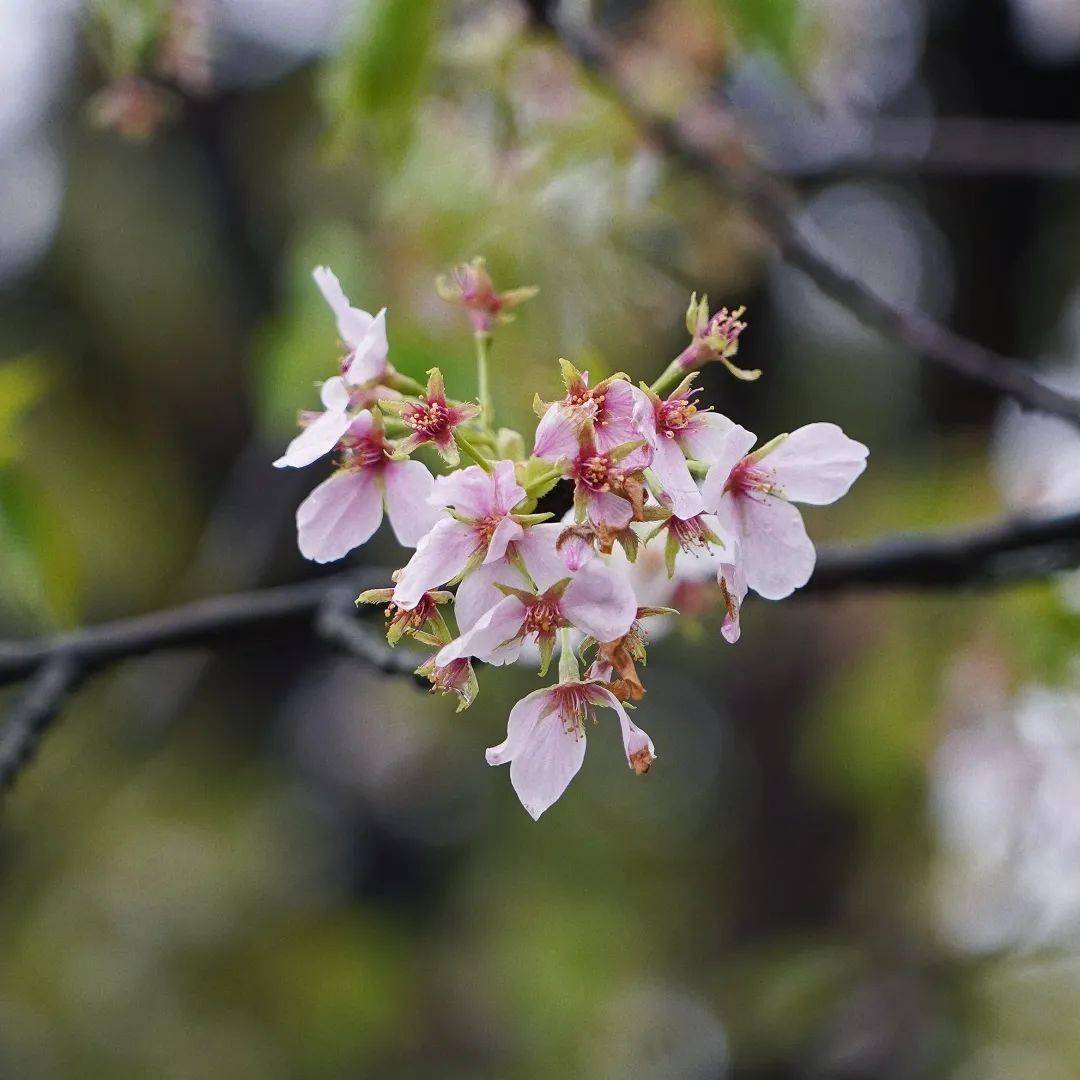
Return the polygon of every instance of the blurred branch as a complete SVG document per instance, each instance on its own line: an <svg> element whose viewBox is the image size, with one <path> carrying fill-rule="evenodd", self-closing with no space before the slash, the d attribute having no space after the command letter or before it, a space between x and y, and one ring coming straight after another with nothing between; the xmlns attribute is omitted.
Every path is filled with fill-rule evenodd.
<svg viewBox="0 0 1080 1080"><path fill-rule="evenodd" d="M860 321L944 368L1016 400L1022 407L1060 417L1080 428L1080 400L1056 391L1032 375L1026 362L1003 355L960 336L918 310L901 308L846 271L828 250L827 239L812 231L799 214L795 192L748 160L741 146L714 136L728 126L721 115L704 102L693 120L670 121L639 106L631 83L622 73L619 59L611 41L593 28L552 19L549 5L543 5L540 16L584 67L598 78L642 131L674 161L699 174L744 204L766 231L786 261L805 272L823 292L849 310Z"/></svg>
<svg viewBox="0 0 1080 1080"><path fill-rule="evenodd" d="M1002 585L1036 579L1080 566L1080 511L1048 518L1007 520L979 529L933 536L891 537L854 550L832 548L822 552L813 576L802 592L819 593L862 587L952 589L980 585Z"/></svg>
<svg viewBox="0 0 1080 1080"><path fill-rule="evenodd" d="M1033 177L1043 179L1067 179L1080 177L1080 124L973 117L878 117L871 122L853 121L851 140L837 146L824 159L783 161L782 171L788 176L811 177L839 172L861 172L882 173L915 171L940 175Z"/></svg>
<svg viewBox="0 0 1080 1080"><path fill-rule="evenodd" d="M21 770L33 757L43 735L58 715L66 700L82 677L82 670L73 657L63 652L58 652L41 665L21 696L9 713L6 725L0 735L0 791L6 790L13 782Z"/></svg>
<svg viewBox="0 0 1080 1080"><path fill-rule="evenodd" d="M413 675L425 658L409 650L398 651L389 647L383 636L374 632L357 618L355 602L356 590L341 588L332 590L321 602L316 619L316 630L323 639L366 664L387 675L413 676L419 684L426 688L428 684L422 677Z"/></svg>

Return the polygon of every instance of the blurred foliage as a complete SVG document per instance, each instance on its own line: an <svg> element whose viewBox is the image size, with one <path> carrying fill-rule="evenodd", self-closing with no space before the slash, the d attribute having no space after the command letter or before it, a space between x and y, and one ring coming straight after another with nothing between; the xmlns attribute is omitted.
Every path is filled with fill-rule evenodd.
<svg viewBox="0 0 1080 1080"><path fill-rule="evenodd" d="M482 761L527 682L518 671L489 672L479 702L465 715L296 638L238 642L215 661L190 653L149 658L92 681L80 694L4 807L0 846L0 921L7 931L0 977L0 1074L20 1077L498 1077L889 1076L1063 1078L1077 1075L1075 948L969 956L942 932L932 890L942 860L927 792L928 770L950 721L948 695L958 656L981 649L1004 689L1064 682L1074 670L1080 623L1067 580L969 596L862 596L748 605L739 648L720 648L715 611L653 642L641 718L661 756L648 780L629 778L615 731L597 726L582 775L538 827L520 811L506 777ZM145 611L202 590L239 588L311 574L294 549L292 511L323 471L274 471L269 464L340 359L331 315L309 277L314 264L332 265L355 305L387 309L393 364L414 378L438 364L454 397L473 393L472 341L461 311L437 300L434 275L481 253L500 287L535 284L542 290L495 339L491 362L499 423L528 426L533 394L558 397L560 354L593 373L655 374L686 343L682 316L691 288L750 311L741 356L766 374L752 386L706 371L704 397L766 437L811 419L835 419L872 446L871 468L842 505L805 513L814 540L855 540L989 519L1003 509L987 469L988 414L849 322L774 266L760 235L725 199L670 168L612 101L513 5L373 0L349 6L340 33L311 42L324 8L282 5L272 30L294 17L297 44L260 36L262 7L231 6L241 32L218 44L222 85L142 146L73 123L88 86L79 80L42 131L64 149L66 194L57 234L40 268L2 294L0 393L0 616L7 636ZM640 88L674 114L714 79L767 51L798 77L831 62L849 87L904 55L883 19L898 6L763 0L666 0L650 5L597 5L633 43L622 60ZM1014 248L987 259L969 222L993 193L957 204L929 185L873 185L876 202L930 232L935 212L960 267L1038 263L1040 296L1069 297L1077 268L1067 229L1076 198L1024 196L1019 230L985 229ZM97 0L87 29L112 76L150 64L165 4ZM770 65L765 87L807 125L823 111ZM911 303L947 294L950 268L924 252ZM978 292L963 307L981 340L1002 334L996 305ZM383 566L403 554L385 534L360 556ZM822 175L807 193L866 193ZM884 24L885 59L856 53Z"/></svg>

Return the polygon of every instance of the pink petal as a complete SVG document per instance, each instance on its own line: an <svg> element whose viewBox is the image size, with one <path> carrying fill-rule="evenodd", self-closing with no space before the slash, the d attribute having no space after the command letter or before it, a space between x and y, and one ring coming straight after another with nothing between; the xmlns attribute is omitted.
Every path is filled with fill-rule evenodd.
<svg viewBox="0 0 1080 1080"><path fill-rule="evenodd" d="M335 315L339 336L351 347L355 348L356 344L362 340L369 329L373 320L369 313L351 306L336 277L327 267L316 267L312 275L316 283Z"/></svg>
<svg viewBox="0 0 1080 1080"><path fill-rule="evenodd" d="M525 490L516 481L514 462L507 460L501 460L494 463L492 478L494 494L494 512L501 514L509 513L513 508L525 498Z"/></svg>
<svg viewBox="0 0 1080 1080"><path fill-rule="evenodd" d="M522 752L541 714L548 705L552 694L552 688L544 688L532 692L515 704L508 718L507 737L501 744L487 749L485 756L488 764L493 766L506 764L517 754Z"/></svg>
<svg viewBox="0 0 1080 1080"><path fill-rule="evenodd" d="M454 613L460 632L464 633L473 628L482 616L498 604L505 596L494 586L502 584L526 589L528 584L516 568L504 559L499 561L477 567L466 575L457 589L454 602Z"/></svg>
<svg viewBox="0 0 1080 1080"><path fill-rule="evenodd" d="M576 454L578 447L577 435L580 425L577 419L566 409L559 405L551 405L540 420L536 429L533 454L538 457L553 461L566 457L571 458Z"/></svg>
<svg viewBox="0 0 1080 1080"><path fill-rule="evenodd" d="M545 591L557 582L570 575L567 565L556 548L558 538L564 530L563 526L554 522L548 522L531 526L525 530L524 536L517 542L516 547L536 585L540 591Z"/></svg>
<svg viewBox="0 0 1080 1080"><path fill-rule="evenodd" d="M717 450L714 462L703 483L701 490L706 508L712 512L718 512L723 501L724 488L732 470L749 451L756 441L756 435L738 425L734 426L725 434Z"/></svg>
<svg viewBox="0 0 1080 1080"><path fill-rule="evenodd" d="M637 602L629 581L624 572L597 560L583 567L573 579L562 598L560 607L564 616L573 626L601 642L611 642L621 637L630 629L636 614Z"/></svg>
<svg viewBox="0 0 1080 1080"><path fill-rule="evenodd" d="M586 746L585 732L577 728L567 732L557 713L540 716L547 703L544 698L551 691L537 691L523 699L512 709L508 722L508 736L505 743L488 751L487 760L494 764L509 760L511 764L511 783L525 809L536 821L561 796L583 763Z"/></svg>
<svg viewBox="0 0 1080 1080"><path fill-rule="evenodd" d="M442 515L438 509L431 506L428 501L434 485L434 479L425 465L417 460L389 461L383 468L382 475L385 488L386 505L391 525L399 542L405 547L415 547Z"/></svg>
<svg viewBox="0 0 1080 1080"><path fill-rule="evenodd" d="M471 629L442 648L436 656L436 666L443 666L454 660L474 656L496 666L514 662L521 650L521 643L517 641L504 646L520 632L528 610L523 603L515 597L507 596L480 618Z"/></svg>
<svg viewBox="0 0 1080 1080"><path fill-rule="evenodd" d="M334 561L368 540L378 527L383 515L382 500L370 469L335 474L315 488L301 504L296 513L299 550L307 558L320 563Z"/></svg>
<svg viewBox="0 0 1080 1080"><path fill-rule="evenodd" d="M677 434L676 439L688 457L711 464L718 460L724 451L726 436L736 426L733 421L722 415L714 412L699 412L694 415L683 430Z"/></svg>
<svg viewBox="0 0 1080 1080"><path fill-rule="evenodd" d="M845 435L837 425L829 423L815 423L800 428L793 432L773 451L762 460L761 464L773 473L780 490L776 493L789 500L818 505L829 504L842 497L865 468L868 448Z"/></svg>
<svg viewBox="0 0 1080 1080"><path fill-rule="evenodd" d="M385 321L387 311L383 307L373 319L365 334L356 343L345 374L346 381L355 386L360 386L382 377L387 371L388 344Z"/></svg>
<svg viewBox="0 0 1080 1080"><path fill-rule="evenodd" d="M643 394L625 380L614 380L604 388L604 403L602 413L595 426L597 448L601 452L606 452L621 444L645 438L635 420L635 405Z"/></svg>
<svg viewBox="0 0 1080 1080"><path fill-rule="evenodd" d="M814 546L807 535L801 515L795 506L777 497L756 493L752 496L739 497L733 501L738 518L739 558L745 570L747 584L765 599L782 599L806 583L812 574L816 558Z"/></svg>
<svg viewBox="0 0 1080 1080"><path fill-rule="evenodd" d="M647 439L654 447L661 436L657 429L655 409L651 398L641 391L636 390L633 409L633 423L639 437Z"/></svg>
<svg viewBox="0 0 1080 1080"><path fill-rule="evenodd" d="M665 501L676 516L685 520L694 517L703 511L704 507L701 493L691 474L682 451L674 440L660 436L655 447L651 468L659 481Z"/></svg>
<svg viewBox="0 0 1080 1080"><path fill-rule="evenodd" d="M586 493L586 503L589 520L595 525L617 530L628 525L633 516L632 506L628 500L611 492L596 492L589 490Z"/></svg>
<svg viewBox="0 0 1080 1080"><path fill-rule="evenodd" d="M272 463L277 467L303 467L312 463L332 450L350 427L350 418L344 410L332 411L327 410L305 428L289 444L284 454Z"/></svg>
<svg viewBox="0 0 1080 1080"><path fill-rule="evenodd" d="M746 576L741 565L736 562L722 562L718 569L717 580L724 590L727 606L721 628L722 635L728 643L733 644L739 640L741 632L740 619L741 605L747 593L747 585Z"/></svg>
<svg viewBox="0 0 1080 1080"><path fill-rule="evenodd" d="M522 536L524 532L523 527L509 517L504 517L495 528L490 540L484 562L491 563L501 560L505 556L508 545Z"/></svg>
<svg viewBox="0 0 1080 1080"><path fill-rule="evenodd" d="M651 739L646 732L636 726L630 719L622 703L608 690L602 687L591 687L590 697L595 704L607 706L615 711L618 716L628 764L633 767L633 758L645 750L650 761L656 758L655 749Z"/></svg>
<svg viewBox="0 0 1080 1080"><path fill-rule="evenodd" d="M443 518L419 541L416 551L402 571L394 590L393 599L398 606L406 610L414 608L425 592L445 583L460 573L479 544L478 537L472 528L451 518Z"/></svg>

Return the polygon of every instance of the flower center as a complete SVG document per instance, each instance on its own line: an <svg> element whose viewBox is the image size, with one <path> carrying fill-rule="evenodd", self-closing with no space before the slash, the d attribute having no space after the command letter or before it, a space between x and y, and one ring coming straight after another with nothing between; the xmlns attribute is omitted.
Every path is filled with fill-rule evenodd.
<svg viewBox="0 0 1080 1080"><path fill-rule="evenodd" d="M421 434L433 437L443 433L449 428L450 410L446 405L437 401L432 401L409 405L402 414L403 421L415 431Z"/></svg>
<svg viewBox="0 0 1080 1080"><path fill-rule="evenodd" d="M583 733L584 724L589 715L589 703L585 687L579 684L570 683L558 686L552 689L553 707L552 712L557 712L565 732L579 738Z"/></svg>
<svg viewBox="0 0 1080 1080"><path fill-rule="evenodd" d="M568 625L561 612L559 602L557 598L546 595L538 598L536 602L530 605L525 619L524 630L525 634L534 633L540 636L547 636L554 635L555 631Z"/></svg>
<svg viewBox="0 0 1080 1080"><path fill-rule="evenodd" d="M583 460L578 464L577 473L580 480L587 486L595 490L602 491L609 490L615 469L608 455L594 455Z"/></svg>
<svg viewBox="0 0 1080 1080"><path fill-rule="evenodd" d="M759 490L767 493L771 489L772 485L769 472L748 457L743 457L732 470L725 485L725 490L737 495L746 495L755 490Z"/></svg>
<svg viewBox="0 0 1080 1080"><path fill-rule="evenodd" d="M361 468L382 468L387 462L386 445L381 433L372 432L359 438L346 435L339 444L343 452L344 463Z"/></svg>
<svg viewBox="0 0 1080 1080"><path fill-rule="evenodd" d="M657 418L657 426L668 438L674 438L676 432L686 428L697 411L696 407L687 397L665 402L660 407Z"/></svg>

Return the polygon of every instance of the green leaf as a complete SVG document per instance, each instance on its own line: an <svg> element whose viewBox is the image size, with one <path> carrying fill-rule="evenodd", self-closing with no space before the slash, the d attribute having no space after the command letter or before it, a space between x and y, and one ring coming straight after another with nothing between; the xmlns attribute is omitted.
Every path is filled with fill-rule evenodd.
<svg viewBox="0 0 1080 1080"><path fill-rule="evenodd" d="M382 156L393 164L400 164L411 142L418 100L424 86L435 37L437 5L425 0L371 0L362 7L354 40L327 73L324 92L332 125L332 146L339 149L351 144L363 122Z"/></svg>

